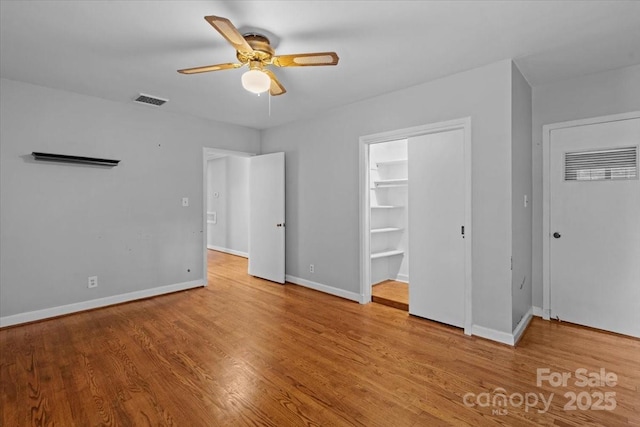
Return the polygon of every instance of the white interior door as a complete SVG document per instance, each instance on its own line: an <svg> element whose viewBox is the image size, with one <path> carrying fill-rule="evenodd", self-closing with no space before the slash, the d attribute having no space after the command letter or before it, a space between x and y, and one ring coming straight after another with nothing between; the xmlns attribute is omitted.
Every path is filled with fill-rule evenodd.
<svg viewBox="0 0 640 427"><path fill-rule="evenodd" d="M465 223L465 179L464 156L464 130L459 129L409 138L408 143L408 177L409 184L408 211L408 221L411 232L409 240L409 313L459 327L464 327L465 305L465 247L461 228Z"/></svg>
<svg viewBox="0 0 640 427"><path fill-rule="evenodd" d="M550 130L550 219L549 259L550 271L550 317L575 323L629 335L640 337L640 182L638 178L638 146L640 139L640 119L631 119Z"/></svg>
<svg viewBox="0 0 640 427"><path fill-rule="evenodd" d="M284 152L251 157L249 187L249 256L248 271L250 275L255 276L279 283L285 283L285 175Z"/></svg>

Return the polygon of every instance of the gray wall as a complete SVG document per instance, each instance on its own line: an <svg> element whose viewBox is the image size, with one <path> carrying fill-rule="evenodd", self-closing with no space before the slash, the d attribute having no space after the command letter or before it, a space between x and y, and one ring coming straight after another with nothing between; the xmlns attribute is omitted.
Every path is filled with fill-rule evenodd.
<svg viewBox="0 0 640 427"><path fill-rule="evenodd" d="M118 103L1 79L0 116L0 316L9 315L198 279L202 270L202 184L201 167L203 146L258 153L261 144L258 131L172 114L150 107ZM528 303L517 291L520 263L527 255L518 255L519 224L522 191L526 191L526 155L518 150L527 140L518 130L526 125L526 88L508 60L340 108L318 118L302 121L262 132L262 152L286 151L287 163L287 274L354 292L359 292L358 138L364 135L471 115L473 132L474 324L509 332ZM534 87L532 91L533 117L532 181L533 245L532 294L534 307L542 307L542 126L550 123L640 110L640 65ZM39 163L30 160L30 151L46 151L123 159L119 167L108 169ZM89 275L99 275L99 288L88 291L86 281ZM189 209L180 207L180 198L187 196L192 201ZM508 261L513 249L515 270L512 278ZM315 263L316 274L308 273L308 264Z"/></svg>
<svg viewBox="0 0 640 427"><path fill-rule="evenodd" d="M472 118L473 240L473 324L509 333L512 331L510 255L511 251L511 83L511 60L497 63L339 108L319 117L262 131L262 151L266 153L281 151L286 153L287 240L286 259L286 274L352 292L359 292L359 171L358 145L360 136L469 116ZM308 265L315 264L315 274L309 273Z"/></svg>
<svg viewBox="0 0 640 427"><path fill-rule="evenodd" d="M208 161L208 211L216 211L217 223L208 225L208 245L246 255L248 253L249 175L250 158L235 156L227 156ZM214 193L218 193L218 198L214 197Z"/></svg>
<svg viewBox="0 0 640 427"><path fill-rule="evenodd" d="M0 83L0 170L0 315L5 316L174 284L202 279L203 206L202 146L254 152L259 150L259 132L250 129L168 113L152 107L119 103L3 79ZM35 162L30 158L33 151L122 159L118 167L106 168ZM87 289L87 276L98 275L99 288ZM181 206L181 197L189 197L191 204L186 208Z"/></svg>
<svg viewBox="0 0 640 427"><path fill-rule="evenodd" d="M532 101L531 88L514 63L512 69L512 108L511 112L512 130L512 160L511 164L512 184L512 252L513 260L512 283L512 329L516 327L518 323L532 307L532 291L531 286L532 266L531 262L532 240L532 162ZM529 202L527 207L524 206L524 195L527 195Z"/></svg>
<svg viewBox="0 0 640 427"><path fill-rule="evenodd" d="M534 87L532 92L533 108L533 234L533 306L542 308L542 164L542 125L640 110L640 64L631 67L595 74Z"/></svg>

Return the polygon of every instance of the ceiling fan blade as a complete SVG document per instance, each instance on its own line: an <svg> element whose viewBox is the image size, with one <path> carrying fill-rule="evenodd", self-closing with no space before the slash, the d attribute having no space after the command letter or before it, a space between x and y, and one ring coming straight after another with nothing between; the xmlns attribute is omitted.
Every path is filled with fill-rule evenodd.
<svg viewBox="0 0 640 427"><path fill-rule="evenodd" d="M186 74L194 74L208 72L238 68L243 66L243 64L237 63L226 63L224 64L220 64L204 66L185 69L178 70L179 73Z"/></svg>
<svg viewBox="0 0 640 427"><path fill-rule="evenodd" d="M296 54L275 56L272 60L272 64L279 67L306 66L318 66L337 65L339 60L338 55L334 52L320 52L318 53L312 53Z"/></svg>
<svg viewBox="0 0 640 427"><path fill-rule="evenodd" d="M270 77L271 81L270 90L270 94L273 96L277 96L286 93L286 89L284 87L278 80L274 73L272 71L265 69L261 70L265 73Z"/></svg>
<svg viewBox="0 0 640 427"><path fill-rule="evenodd" d="M205 16L205 20L211 24L238 52L249 54L253 53L253 50L235 26L226 18L214 16Z"/></svg>

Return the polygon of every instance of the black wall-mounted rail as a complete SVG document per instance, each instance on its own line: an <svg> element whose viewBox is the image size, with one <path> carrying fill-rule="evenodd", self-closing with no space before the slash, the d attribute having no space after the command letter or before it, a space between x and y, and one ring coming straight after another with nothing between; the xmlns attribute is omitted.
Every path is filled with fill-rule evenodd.
<svg viewBox="0 0 640 427"><path fill-rule="evenodd" d="M56 154L37 152L31 152L35 160L57 162L81 164L105 166L110 167L117 166L120 160L107 159L99 158L75 156Z"/></svg>

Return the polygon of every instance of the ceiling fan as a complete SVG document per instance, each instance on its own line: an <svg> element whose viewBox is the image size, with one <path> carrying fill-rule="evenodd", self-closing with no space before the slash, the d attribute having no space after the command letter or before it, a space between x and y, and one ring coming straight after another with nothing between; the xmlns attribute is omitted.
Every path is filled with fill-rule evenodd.
<svg viewBox="0 0 640 427"><path fill-rule="evenodd" d="M236 50L239 63L225 63L178 70L181 74L193 74L239 68L247 65L249 70L242 75L242 85L248 91L259 94L268 90L272 96L283 95L286 90L272 71L266 68L271 65L279 67L310 66L318 66L337 65L340 57L334 52L324 52L281 55L276 56L268 38L263 35L253 33L241 34L235 26L226 18L214 16L205 16L205 20L217 30Z"/></svg>

